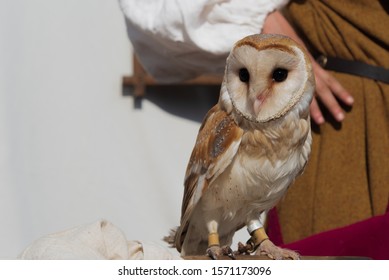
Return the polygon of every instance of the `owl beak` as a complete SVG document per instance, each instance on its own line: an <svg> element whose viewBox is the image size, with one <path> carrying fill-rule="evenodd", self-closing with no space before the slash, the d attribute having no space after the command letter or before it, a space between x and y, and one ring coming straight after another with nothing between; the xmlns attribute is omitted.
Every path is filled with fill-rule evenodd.
<svg viewBox="0 0 389 280"><path fill-rule="evenodd" d="M253 108L254 106L254 111L255 115L258 115L260 111L261 107L262 101L257 98L256 98L254 102Z"/></svg>
<svg viewBox="0 0 389 280"><path fill-rule="evenodd" d="M262 92L263 93L257 94L253 104L254 113L257 115L258 115L261 109L262 105L265 101L267 96L266 94Z"/></svg>

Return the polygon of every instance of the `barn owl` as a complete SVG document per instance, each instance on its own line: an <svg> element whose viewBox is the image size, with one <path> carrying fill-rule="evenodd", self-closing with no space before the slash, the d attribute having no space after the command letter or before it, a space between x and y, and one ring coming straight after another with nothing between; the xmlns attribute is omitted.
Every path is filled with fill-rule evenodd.
<svg viewBox="0 0 389 280"><path fill-rule="evenodd" d="M259 218L261 214L274 207L297 176L302 173L309 156L312 143L309 112L309 106L313 97L315 82L309 58L305 50L289 38L281 35L255 34L244 38L236 43L227 58L225 72L218 103L208 112L201 126L187 168L180 226L164 239L181 252L181 256L208 254L211 258L216 258L223 254L231 254L231 244L234 233L245 225L251 237L247 243L250 252L267 255L273 259L300 258L296 252L280 248L270 241Z"/></svg>

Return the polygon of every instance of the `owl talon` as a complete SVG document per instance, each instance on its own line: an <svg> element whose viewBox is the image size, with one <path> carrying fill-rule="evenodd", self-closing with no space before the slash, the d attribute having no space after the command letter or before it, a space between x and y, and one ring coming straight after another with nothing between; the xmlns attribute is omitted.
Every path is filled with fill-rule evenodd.
<svg viewBox="0 0 389 280"><path fill-rule="evenodd" d="M216 260L221 256L227 256L231 258L232 259L236 259L235 255L231 248L229 246L225 246L221 247L217 245L207 248L206 255L210 257L211 259Z"/></svg>
<svg viewBox="0 0 389 280"><path fill-rule="evenodd" d="M233 251L230 247L231 246L225 246L221 249L223 250L223 255L225 255L235 260L236 259L235 255Z"/></svg>
<svg viewBox="0 0 389 280"><path fill-rule="evenodd" d="M250 244L247 244L245 246L242 242L238 242L238 249L239 250L235 251L235 255L245 255L250 253L248 252L252 249L251 248Z"/></svg>

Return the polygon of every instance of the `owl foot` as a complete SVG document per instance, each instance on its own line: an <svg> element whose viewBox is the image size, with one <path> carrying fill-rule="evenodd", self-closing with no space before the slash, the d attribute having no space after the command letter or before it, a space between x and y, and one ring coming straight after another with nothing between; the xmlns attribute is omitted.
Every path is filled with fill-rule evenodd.
<svg viewBox="0 0 389 280"><path fill-rule="evenodd" d="M255 253L257 255L265 255L272 259L278 260L287 259L297 260L300 259L300 255L296 252L288 249L284 249L274 245L274 243L267 239L262 242L259 246Z"/></svg>
<svg viewBox="0 0 389 280"><path fill-rule="evenodd" d="M216 245L208 248L206 252L207 256L208 256L214 260L216 260L221 256L227 256L231 258L232 259L236 259L236 258L233 251L232 250L229 246L225 246L221 247L217 245Z"/></svg>
<svg viewBox="0 0 389 280"><path fill-rule="evenodd" d="M253 248L252 248L251 244L246 244L245 246L242 242L238 242L238 250L233 253L236 255L249 255Z"/></svg>

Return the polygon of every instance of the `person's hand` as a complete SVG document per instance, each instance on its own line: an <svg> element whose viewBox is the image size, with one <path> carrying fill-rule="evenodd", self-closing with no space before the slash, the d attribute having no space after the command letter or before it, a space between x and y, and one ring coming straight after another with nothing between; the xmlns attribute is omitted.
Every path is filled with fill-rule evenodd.
<svg viewBox="0 0 389 280"><path fill-rule="evenodd" d="M316 89L315 96L311 104L310 112L312 120L319 125L325 122L325 120L319 106L320 101L329 111L336 120L340 122L346 117L338 101L340 101L350 106L353 104L354 100L351 94L327 71L320 66L310 54L311 61L316 82ZM304 42L301 40L292 27L283 16L280 12L276 11L269 14L266 19L263 28L262 33L272 33L286 35L302 45L305 46Z"/></svg>
<svg viewBox="0 0 389 280"><path fill-rule="evenodd" d="M310 110L311 117L315 123L320 124L324 123L324 118L318 104L318 100L320 100L324 106L328 109L331 114L336 120L340 122L344 119L345 115L337 99L338 99L350 107L353 104L354 100L350 93L346 90L343 87L329 72L325 70L311 57L312 64L316 82L316 93L314 98L311 103Z"/></svg>

